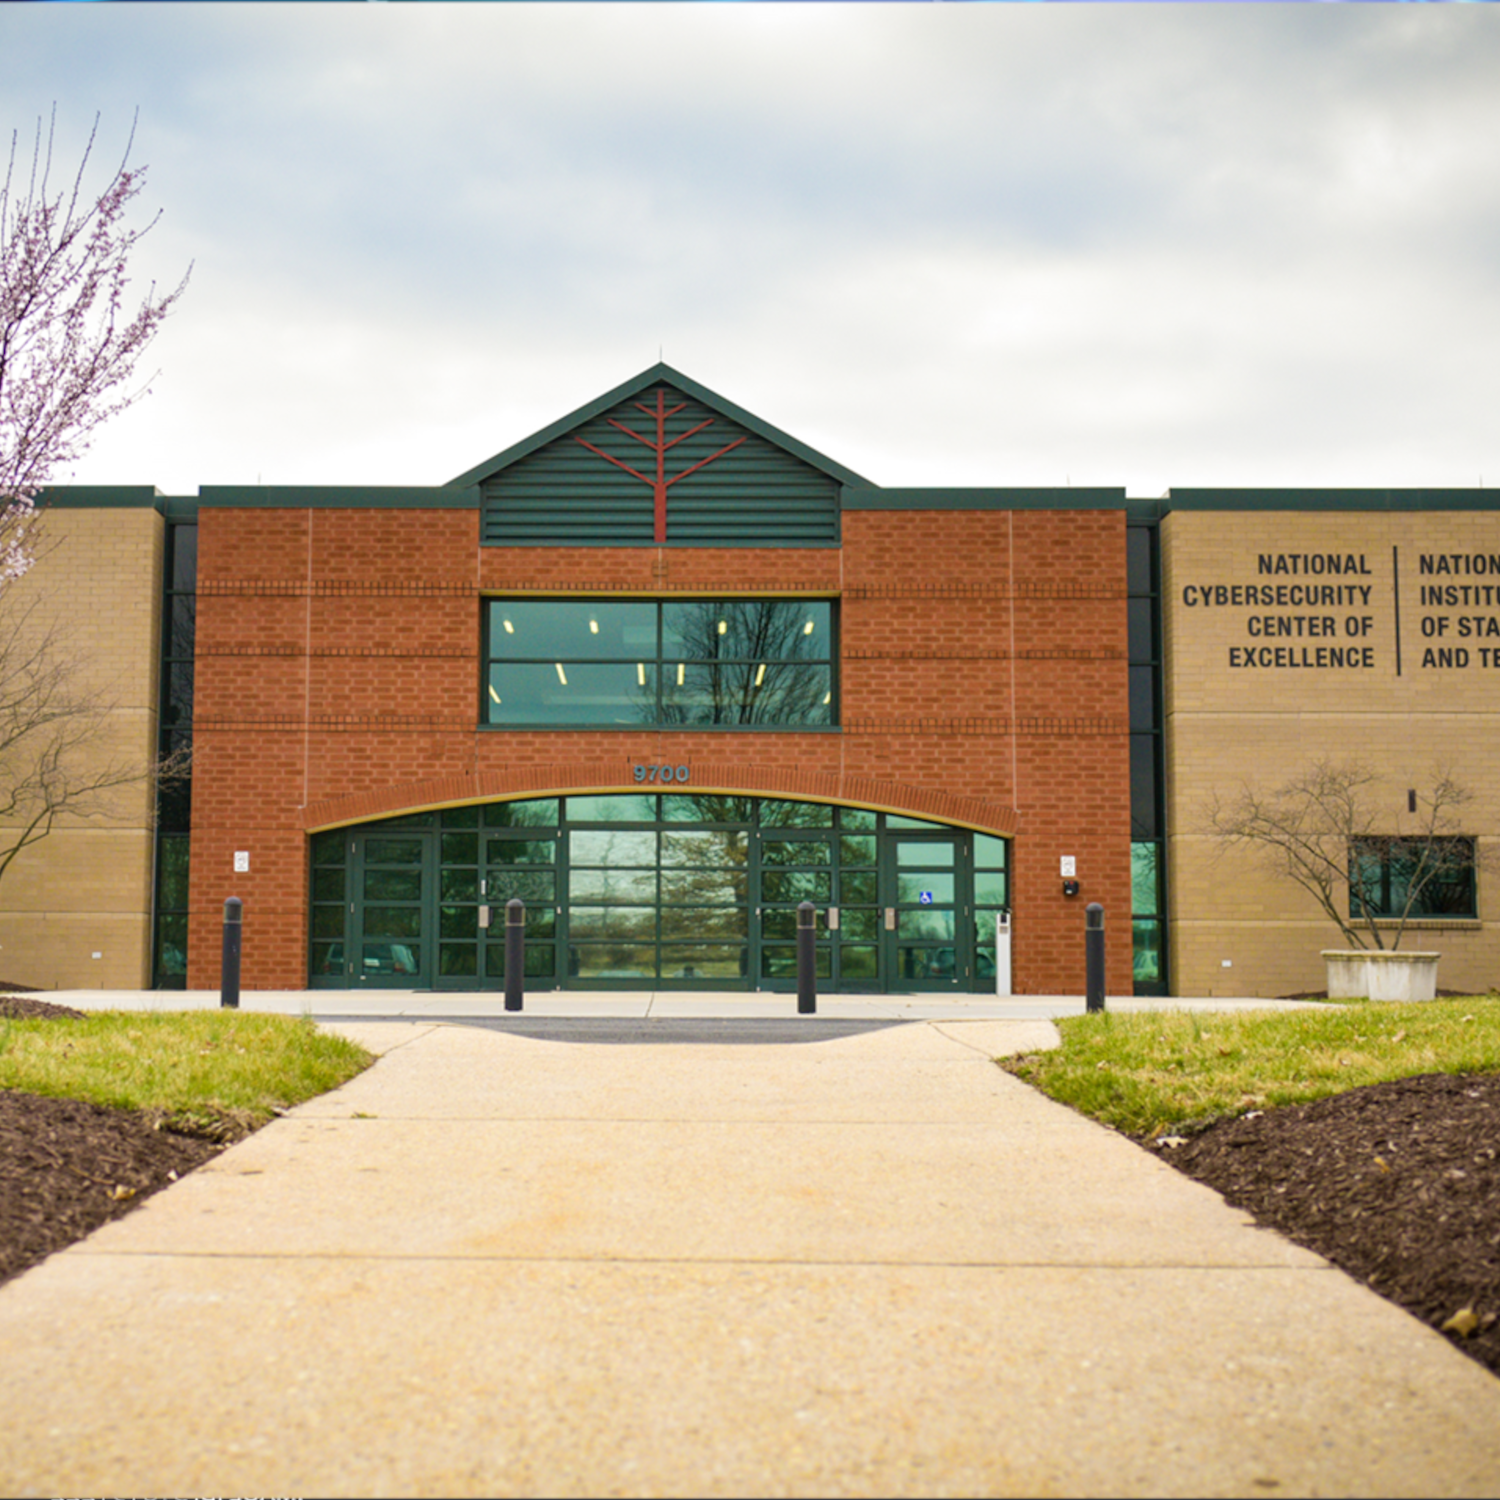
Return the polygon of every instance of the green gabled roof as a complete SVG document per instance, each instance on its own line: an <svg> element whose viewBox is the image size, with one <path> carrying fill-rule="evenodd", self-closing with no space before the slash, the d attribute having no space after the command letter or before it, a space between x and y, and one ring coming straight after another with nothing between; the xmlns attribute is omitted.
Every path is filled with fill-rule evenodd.
<svg viewBox="0 0 1500 1500"><path fill-rule="evenodd" d="M862 488L871 488L871 482L694 381L664 363L659 363L448 482L452 487L479 485L496 476L499 472L654 385L667 384L829 477L838 484Z"/></svg>

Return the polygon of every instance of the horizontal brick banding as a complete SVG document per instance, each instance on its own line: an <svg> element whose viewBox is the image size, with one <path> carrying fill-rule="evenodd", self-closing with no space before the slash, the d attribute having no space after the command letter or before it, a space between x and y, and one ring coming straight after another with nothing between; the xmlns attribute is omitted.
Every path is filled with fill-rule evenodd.
<svg viewBox="0 0 1500 1500"><path fill-rule="evenodd" d="M843 590L846 598L858 599L1124 599L1126 595L1123 584L1080 584L1060 582L1026 584L920 584L852 585Z"/></svg>
<svg viewBox="0 0 1500 1500"><path fill-rule="evenodd" d="M200 581L196 590L200 596L291 597L469 597L535 593L541 595L563 594L608 595L622 590L641 592L640 580L633 579L615 584L593 580L520 580L499 585L482 585L476 582L410 583L391 581L276 579L221 579ZM832 590L827 587L798 587L746 589L742 582L707 579L674 583L653 581L649 593L736 594L756 593L778 597L826 597Z"/></svg>
<svg viewBox="0 0 1500 1500"><path fill-rule="evenodd" d="M1048 650L994 651L971 651L943 653L885 650L843 650L841 654L843 660L867 660L962 661L991 660L995 661L1054 659L1095 660L1117 660L1125 658L1124 652L1114 650L1090 651L1061 648Z"/></svg>
<svg viewBox="0 0 1500 1500"><path fill-rule="evenodd" d="M466 733L472 730L472 720L456 716L426 715L313 715L305 718L289 716L257 718L224 716L194 718L195 734L235 731L248 731L272 733L300 733L306 729L340 732L368 729L391 729L406 732L441 730L448 733Z"/></svg>
<svg viewBox="0 0 1500 1500"><path fill-rule="evenodd" d="M1128 718L1105 719L1044 720L940 719L886 719L852 720L844 723L845 734L950 734L1008 736L1107 735L1123 735L1129 732Z"/></svg>
<svg viewBox="0 0 1500 1500"><path fill-rule="evenodd" d="M292 644L241 647L219 646L198 650L195 654L196 659L211 657L305 657L313 659L374 657L384 659L397 655L403 658L422 659L451 659L470 660L474 653L432 648L424 649L418 642L397 652L364 647L338 647L308 651L302 650Z"/></svg>
<svg viewBox="0 0 1500 1500"><path fill-rule="evenodd" d="M473 582L408 582L393 580L221 579L198 581L197 592L200 597L469 597L479 593Z"/></svg>

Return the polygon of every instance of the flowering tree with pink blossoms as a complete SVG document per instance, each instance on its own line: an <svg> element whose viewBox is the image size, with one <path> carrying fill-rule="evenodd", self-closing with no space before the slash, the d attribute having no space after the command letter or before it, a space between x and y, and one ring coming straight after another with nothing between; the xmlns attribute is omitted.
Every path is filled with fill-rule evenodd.
<svg viewBox="0 0 1500 1500"><path fill-rule="evenodd" d="M36 541L35 496L61 466L75 462L87 449L95 429L146 393L129 386L137 361L186 287L187 274L172 291L159 295L153 282L134 311L126 307L130 255L156 218L135 229L126 225L127 212L143 187L145 169L127 166L133 131L121 164L98 197L89 197L82 185L96 137L92 131L70 188L54 190L51 181L54 117L44 140L39 120L29 172L17 170L18 136L13 134L6 176L0 188L0 589L29 570Z"/></svg>
<svg viewBox="0 0 1500 1500"><path fill-rule="evenodd" d="M145 393L129 385L137 361L186 286L187 278L163 296L152 285L133 311L126 307L130 253L156 220L134 229L126 226L127 211L141 190L144 171L121 164L98 197L87 196L82 183L94 142L93 132L69 190L51 187L52 128L44 139L39 121L29 172L18 170L16 137L0 189L0 878L20 853L48 835L60 819L141 817L141 787L187 777L189 751L163 757L141 753L88 652L74 642L54 589L12 586L29 571L40 539L35 497L59 468L80 458L97 428Z"/></svg>

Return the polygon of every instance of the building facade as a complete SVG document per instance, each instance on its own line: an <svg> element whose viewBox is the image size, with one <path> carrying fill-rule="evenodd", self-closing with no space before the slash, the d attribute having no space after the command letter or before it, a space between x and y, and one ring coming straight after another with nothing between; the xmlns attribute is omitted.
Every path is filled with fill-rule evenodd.
<svg viewBox="0 0 1500 1500"><path fill-rule="evenodd" d="M0 886L0 949L9 978L38 985L216 985L223 899L243 899L246 988L501 988L505 902L525 900L529 987L774 989L794 986L796 906L815 904L820 985L828 990L994 992L997 916L1009 919L1012 993L1082 993L1084 907L1105 907L1110 992L1280 994L1320 988L1319 953L1337 934L1304 896L1207 834L1203 808L1215 794L1318 756L1359 753L1403 797L1437 761L1479 793L1466 808L1476 876L1421 928L1445 954L1444 986L1488 987L1493 936L1482 866L1497 819L1486 778L1500 654L1500 532L1486 492L1177 492L1146 502L1112 489L894 489L878 487L662 364L446 484L429 488L211 487L185 498L141 490L59 489L45 498L66 541L41 562L29 585L55 599L88 600L84 630L129 698L116 716L145 747L193 746L192 784L118 816L24 852ZM80 882L71 871L84 838L117 840L107 877Z"/></svg>
<svg viewBox="0 0 1500 1500"><path fill-rule="evenodd" d="M1294 994L1322 988L1317 949L1346 946L1315 904L1249 850L1227 849L1208 832L1207 806L1246 784L1264 789L1319 763L1363 766L1374 778L1363 798L1371 847L1421 827L1433 787L1446 776L1469 795L1454 811L1454 831L1473 857L1469 879L1438 882L1417 902L1402 947L1443 953L1438 982L1447 989L1484 992L1499 983L1493 850L1500 823L1496 747L1500 716L1500 526L1492 491L1174 492L1160 521L1165 675L1165 727L1171 964L1177 993ZM1385 901L1393 915L1403 905L1387 870ZM1394 920L1380 922L1387 943L1394 935Z"/></svg>

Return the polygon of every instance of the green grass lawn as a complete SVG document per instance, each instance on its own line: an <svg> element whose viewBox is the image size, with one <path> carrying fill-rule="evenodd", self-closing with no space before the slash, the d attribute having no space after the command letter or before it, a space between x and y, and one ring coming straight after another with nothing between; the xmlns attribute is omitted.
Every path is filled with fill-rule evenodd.
<svg viewBox="0 0 1500 1500"><path fill-rule="evenodd" d="M279 1111L341 1085L369 1065L373 1057L348 1040L319 1031L309 1019L221 1010L202 1012L94 1012L81 1019L0 1020L0 1088L130 1109L160 1109L170 1116L193 1118L232 1117L253 1128Z"/></svg>
<svg viewBox="0 0 1500 1500"><path fill-rule="evenodd" d="M1119 1130L1136 1135L1161 1134L1190 1121L1303 1102L1374 1083L1426 1073L1500 1073L1500 995L1412 1003L1357 1002L1277 1012L1100 1014L1060 1019L1061 1048L1027 1057L1002 1060L1002 1065L1053 1098Z"/></svg>

